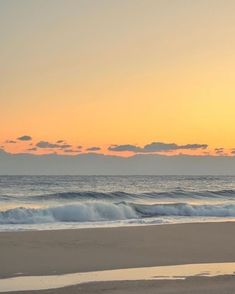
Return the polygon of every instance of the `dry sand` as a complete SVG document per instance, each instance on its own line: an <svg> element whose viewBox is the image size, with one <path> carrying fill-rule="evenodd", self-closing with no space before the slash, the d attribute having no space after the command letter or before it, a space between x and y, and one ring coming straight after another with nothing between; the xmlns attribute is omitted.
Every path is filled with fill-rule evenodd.
<svg viewBox="0 0 235 294"><path fill-rule="evenodd" d="M43 275L68 273L109 269L136 267L197 263L224 262L235 262L235 223L215 223L187 224L152 226L90 229L51 231L0 233L0 278L14 276L20 273L24 275ZM235 293L235 277L220 277L218 278L191 278L186 281L153 281L117 282L80 285L62 289L42 291L39 293L160 293Z"/></svg>

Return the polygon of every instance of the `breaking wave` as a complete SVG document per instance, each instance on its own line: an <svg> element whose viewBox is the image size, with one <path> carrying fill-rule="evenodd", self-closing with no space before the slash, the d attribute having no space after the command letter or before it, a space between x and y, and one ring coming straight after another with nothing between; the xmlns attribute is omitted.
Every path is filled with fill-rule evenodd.
<svg viewBox="0 0 235 294"><path fill-rule="evenodd" d="M89 203L83 203L52 207L40 209L36 209L21 207L8 210L0 212L0 224L9 224L36 223L59 222L86 222L108 220L118 220L134 218L137 216L134 209L132 209L129 205L121 204L116 204L101 202L91 202Z"/></svg>
<svg viewBox="0 0 235 294"><path fill-rule="evenodd" d="M235 204L219 205L192 205L184 203L146 205L124 202L115 203L100 201L91 201L93 202L88 202L64 205L45 208L35 209L23 207L20 207L0 212L0 224L33 224L40 223L63 222L85 222L108 221L112 221L134 219L139 219L155 217L172 216L183 216L222 217L235 217Z"/></svg>

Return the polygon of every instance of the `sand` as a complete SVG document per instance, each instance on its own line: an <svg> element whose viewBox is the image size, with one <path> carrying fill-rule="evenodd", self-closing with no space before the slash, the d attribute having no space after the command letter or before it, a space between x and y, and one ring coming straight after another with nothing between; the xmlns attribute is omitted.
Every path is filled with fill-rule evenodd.
<svg viewBox="0 0 235 294"><path fill-rule="evenodd" d="M96 283L73 286L65 288L56 289L40 291L20 292L11 292L11 294L60 294L104 294L234 294L235 284L235 278L230 276L226 277L212 278L194 278L188 279L184 281L144 281L118 282Z"/></svg>
<svg viewBox="0 0 235 294"><path fill-rule="evenodd" d="M47 275L122 268L169 265L196 263L225 262L235 262L235 223L208 223L129 227L50 231L10 232L0 233L0 278L15 276L20 273L24 275ZM98 283L74 286L62 289L42 291L39 293L150 293L234 293L235 278L231 277L207 278L191 278L186 281L149 281Z"/></svg>

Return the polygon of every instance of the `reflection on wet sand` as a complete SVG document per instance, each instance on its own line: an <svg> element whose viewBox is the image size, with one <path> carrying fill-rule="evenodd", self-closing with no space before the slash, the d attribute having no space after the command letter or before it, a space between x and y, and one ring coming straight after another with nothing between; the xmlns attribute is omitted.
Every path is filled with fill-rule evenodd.
<svg viewBox="0 0 235 294"><path fill-rule="evenodd" d="M187 277L200 276L211 277L223 275L233 275L235 272L235 263L210 263L208 264L191 264L167 266L148 267L138 268L134 268L111 270L88 272L61 275L39 276L26 276L9 278L0 280L0 292L23 291L38 290L58 288L79 284L94 282L120 281L124 280L128 281L135 280L152 280L156 279L160 280L167 279L186 279Z"/></svg>

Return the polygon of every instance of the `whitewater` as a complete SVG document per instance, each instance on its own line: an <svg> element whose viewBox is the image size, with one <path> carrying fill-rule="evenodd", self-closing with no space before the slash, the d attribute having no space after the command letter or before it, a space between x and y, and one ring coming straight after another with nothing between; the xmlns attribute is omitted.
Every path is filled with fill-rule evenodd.
<svg viewBox="0 0 235 294"><path fill-rule="evenodd" d="M209 176L110 176L0 176L0 231L65 229L91 227L161 224L220 221L235 221L235 177L229 176L214 177Z"/></svg>

